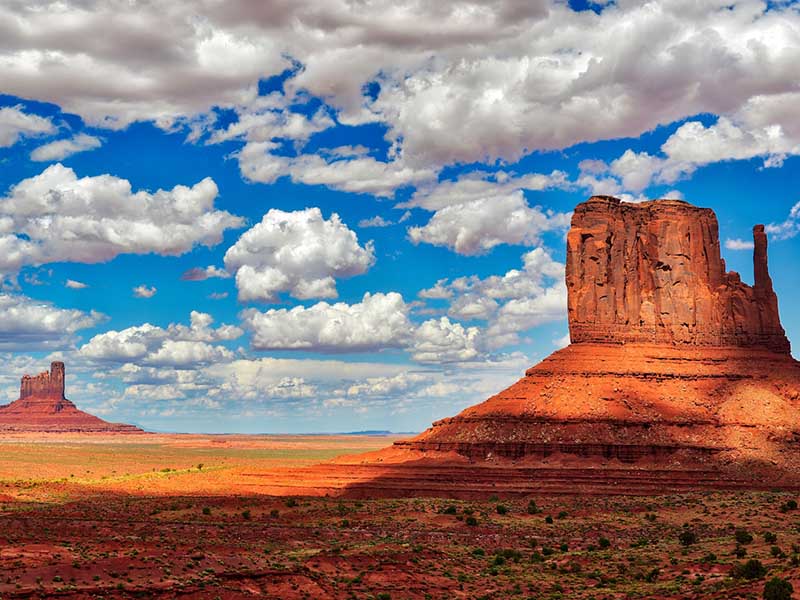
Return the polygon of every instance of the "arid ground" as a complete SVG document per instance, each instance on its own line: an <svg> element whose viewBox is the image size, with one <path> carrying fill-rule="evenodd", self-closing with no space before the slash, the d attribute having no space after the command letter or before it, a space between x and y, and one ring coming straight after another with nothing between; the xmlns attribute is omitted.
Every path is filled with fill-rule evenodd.
<svg viewBox="0 0 800 600"><path fill-rule="evenodd" d="M788 579L800 590L800 514L792 494L775 492L709 492L664 496L542 496L456 500L436 498L373 499L315 496L272 496L259 483L261 474L305 466L346 454L375 450L397 438L377 436L214 436L152 435L121 437L83 436L19 436L0 440L0 598L361 598L365 599L484 598L590 599L633 598L761 598L765 582L777 576Z"/></svg>

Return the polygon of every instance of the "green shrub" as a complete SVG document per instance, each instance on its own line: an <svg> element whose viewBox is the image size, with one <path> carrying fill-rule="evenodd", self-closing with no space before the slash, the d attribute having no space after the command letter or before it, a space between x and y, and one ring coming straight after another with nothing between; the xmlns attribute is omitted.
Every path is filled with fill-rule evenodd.
<svg viewBox="0 0 800 600"><path fill-rule="evenodd" d="M545 522L548 524L552 524L553 522L553 517L549 515L545 518Z"/></svg>
<svg viewBox="0 0 800 600"><path fill-rule="evenodd" d="M604 537L600 537L598 541L600 548L605 549L610 548L611 544L610 540Z"/></svg>
<svg viewBox="0 0 800 600"><path fill-rule="evenodd" d="M205 515L210 515L211 513L211 511L210 507L205 507L202 509L202 513Z"/></svg>
<svg viewBox="0 0 800 600"><path fill-rule="evenodd" d="M499 504L496 507L496 512L501 515L504 515L508 513L508 509L505 505Z"/></svg>
<svg viewBox="0 0 800 600"><path fill-rule="evenodd" d="M697 535L694 531L688 530L684 530L678 537L680 543L684 546L688 546L697 543L698 540Z"/></svg>
<svg viewBox="0 0 800 600"><path fill-rule="evenodd" d="M288 508L292 508L298 506L298 503L296 499L292 498L288 498L285 503L285 504Z"/></svg>
<svg viewBox="0 0 800 600"><path fill-rule="evenodd" d="M746 563L742 563L736 566L733 573L735 577L751 580L763 578L766 574L766 569L760 561L756 559L749 559Z"/></svg>
<svg viewBox="0 0 800 600"><path fill-rule="evenodd" d="M734 535L736 542L743 545L751 543L753 540L753 536L747 530L743 529L737 529Z"/></svg>
<svg viewBox="0 0 800 600"><path fill-rule="evenodd" d="M793 587L789 581L778 577L775 577L766 583L763 592L763 596L764 600L792 600Z"/></svg>
<svg viewBox="0 0 800 600"><path fill-rule="evenodd" d="M448 505L443 511L444 514L448 514L452 515L457 513L457 507L454 505Z"/></svg>
<svg viewBox="0 0 800 600"><path fill-rule="evenodd" d="M476 526L479 524L478 523L477 519L473 516L468 516L465 522L469 526Z"/></svg>
<svg viewBox="0 0 800 600"><path fill-rule="evenodd" d="M658 579L661 573L660 569L656 568L653 568L646 576L645 578L647 582L652 583L656 582Z"/></svg>
<svg viewBox="0 0 800 600"><path fill-rule="evenodd" d="M530 514L537 514L541 512L541 509L539 509L535 501L536 500L530 500L527 507L527 513Z"/></svg>
<svg viewBox="0 0 800 600"><path fill-rule="evenodd" d="M765 532L763 538L764 536L764 539L765 543L772 544L776 542L777 538L776 534L775 534L771 532Z"/></svg>

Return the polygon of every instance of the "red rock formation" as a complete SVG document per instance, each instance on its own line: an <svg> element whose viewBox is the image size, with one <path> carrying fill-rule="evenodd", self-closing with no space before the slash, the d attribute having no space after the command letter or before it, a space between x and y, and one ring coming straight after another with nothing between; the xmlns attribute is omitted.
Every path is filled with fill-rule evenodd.
<svg viewBox="0 0 800 600"><path fill-rule="evenodd" d="M143 433L140 429L132 425L111 423L80 410L69 400L65 398L65 366L63 362L57 361L52 363L50 372L45 371L36 376L24 375L21 380L19 399L7 405L0 406L0 431L81 432L134 433Z"/></svg>
<svg viewBox="0 0 800 600"><path fill-rule="evenodd" d="M788 354L791 348L779 321L777 300L767 268L767 242L763 226L755 227L755 286L743 284L737 272L725 272L725 262L721 259L717 220L712 210L695 207L685 202L673 200L628 204L611 197L594 197L576 208L568 236L566 280L569 294L568 309L572 343L594 342L683 344L693 346L731 346L762 347Z"/></svg>
<svg viewBox="0 0 800 600"><path fill-rule="evenodd" d="M521 380L486 401L438 422L418 436L373 455L344 459L348 469L323 467L308 473L329 493L339 485L355 493L466 495L477 493L529 493L538 491L625 492L648 493L697 488L800 486L800 363L791 358L767 264L767 241L763 226L754 227L754 286L744 284L736 273L726 271L721 255L715 213L670 199L628 205L610 197L595 197L576 207L567 243L568 314L572 344L529 369Z"/></svg>

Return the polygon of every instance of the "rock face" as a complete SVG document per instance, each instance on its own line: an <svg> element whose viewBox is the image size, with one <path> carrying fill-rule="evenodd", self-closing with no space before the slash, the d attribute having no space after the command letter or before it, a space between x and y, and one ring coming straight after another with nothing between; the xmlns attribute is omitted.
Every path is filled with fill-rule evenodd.
<svg viewBox="0 0 800 600"><path fill-rule="evenodd" d="M726 271L720 252L717 219L712 211L674 200L628 204L611 197L594 197L576 208L568 236L566 273L570 334L573 343L596 342L628 343L635 342L697 346L727 346L760 347L788 354L790 346L779 320L777 300L767 266L767 239L762 224L754 228L754 287L744 284L737 273Z"/></svg>
<svg viewBox="0 0 800 600"><path fill-rule="evenodd" d="M19 399L7 405L0 406L0 431L29 432L69 432L142 433L141 429L131 425L108 422L78 409L72 402L65 397L65 366L63 362L52 362L50 372L45 371L35 376L25 375L21 378Z"/></svg>
<svg viewBox="0 0 800 600"><path fill-rule="evenodd" d="M332 480L358 478L344 487L359 493L396 493L466 495L477 493L586 492L662 493L669 490L745 487L800 487L800 364L791 357L767 263L767 239L762 225L754 227L754 286L747 286L721 260L717 221L713 211L670 199L629 205L611 197L594 197L576 208L567 242L568 317L572 343L528 370L523 378L486 401L436 423L420 435L371 456L349 458L349 472L337 471Z"/></svg>

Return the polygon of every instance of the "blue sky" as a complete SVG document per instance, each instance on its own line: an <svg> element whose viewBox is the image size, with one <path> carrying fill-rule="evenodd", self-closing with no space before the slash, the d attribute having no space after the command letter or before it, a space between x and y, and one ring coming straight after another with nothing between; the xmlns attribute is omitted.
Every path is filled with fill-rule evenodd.
<svg viewBox="0 0 800 600"><path fill-rule="evenodd" d="M673 196L716 210L727 265L752 281L751 227L768 224L771 268L787 335L800 340L798 253L800 222L796 185L800 157L800 87L793 69L800 57L800 14L795 3L654 1L493 3L299 2L284 6L209 1L204 3L174 2L166 12L144 2L9 3L0 11L0 202L0 337L3 397L13 401L21 373L42 371L55 358L67 361L69 398L98 415L159 430L263 432L418 430L511 384L531 365L565 343L564 237L573 206L596 192L634 201Z"/></svg>

